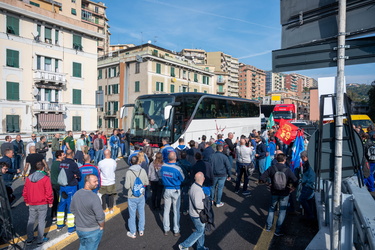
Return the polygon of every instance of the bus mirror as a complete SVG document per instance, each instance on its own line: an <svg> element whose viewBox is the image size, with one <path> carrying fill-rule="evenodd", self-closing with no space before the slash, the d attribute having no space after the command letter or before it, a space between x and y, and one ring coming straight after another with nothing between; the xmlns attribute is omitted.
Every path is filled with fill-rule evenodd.
<svg viewBox="0 0 375 250"><path fill-rule="evenodd" d="M167 120L169 119L171 110L172 109L172 105L168 104L169 105L165 106L164 111L164 119Z"/></svg>
<svg viewBox="0 0 375 250"><path fill-rule="evenodd" d="M136 105L134 104L126 104L122 106L120 110L120 118L122 119L127 115L126 113L126 109L129 107L133 107Z"/></svg>

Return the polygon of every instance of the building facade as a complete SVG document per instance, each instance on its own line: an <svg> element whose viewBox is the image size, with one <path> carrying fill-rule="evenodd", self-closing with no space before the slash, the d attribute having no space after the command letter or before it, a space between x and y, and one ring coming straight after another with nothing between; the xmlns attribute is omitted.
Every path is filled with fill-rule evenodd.
<svg viewBox="0 0 375 250"><path fill-rule="evenodd" d="M2 133L21 132L25 133L70 130L78 131L84 130L94 130L97 126L97 110L95 106L96 74L91 71L97 67L97 41L105 38L104 34L98 33L94 26L81 21L77 11L73 11L73 1L64 1L60 4L53 1L22 1L0 0L0 57L3 61L0 71L1 78L0 107L0 116L2 120L0 127Z"/></svg>
<svg viewBox="0 0 375 250"><path fill-rule="evenodd" d="M283 73L274 73L271 71L266 71L266 94L277 91L281 91L285 90L285 77Z"/></svg>
<svg viewBox="0 0 375 250"><path fill-rule="evenodd" d="M239 97L244 98L251 99L261 101L266 94L266 72L253 66L240 63L239 68Z"/></svg>
<svg viewBox="0 0 375 250"><path fill-rule="evenodd" d="M222 52L206 52L207 57L206 64L215 67L215 73L217 76L217 81L218 83L215 94L238 97L239 95L239 63L238 59L231 56Z"/></svg>
<svg viewBox="0 0 375 250"><path fill-rule="evenodd" d="M98 128L105 131L110 132L115 128L119 127L125 129L129 128L132 112L132 108L125 109L125 118L121 119L119 112L120 108L125 104L133 103L138 96L146 94L171 93L184 92L200 92L212 94L215 92L216 80L213 67L205 66L199 66L192 61L177 53L151 44L145 44L122 50L115 51L104 57L99 58L98 65L98 88L104 92L104 103L103 108L98 110Z"/></svg>

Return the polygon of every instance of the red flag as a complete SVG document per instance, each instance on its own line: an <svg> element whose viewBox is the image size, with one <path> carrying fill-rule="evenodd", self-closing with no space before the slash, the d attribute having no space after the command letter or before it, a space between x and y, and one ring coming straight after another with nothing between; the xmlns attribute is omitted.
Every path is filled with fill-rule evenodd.
<svg viewBox="0 0 375 250"><path fill-rule="evenodd" d="M279 124L279 128L275 136L279 138L281 140L286 144L288 145L295 139L297 135L298 127L290 123L283 119L281 119Z"/></svg>

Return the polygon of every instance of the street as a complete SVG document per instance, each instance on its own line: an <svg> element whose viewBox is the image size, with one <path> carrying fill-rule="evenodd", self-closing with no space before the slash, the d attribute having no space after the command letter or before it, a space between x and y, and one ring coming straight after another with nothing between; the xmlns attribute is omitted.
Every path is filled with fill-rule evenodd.
<svg viewBox="0 0 375 250"><path fill-rule="evenodd" d="M264 229L270 197L268 186L254 184L256 178L251 178L250 185L251 195L246 197L234 193L234 180L226 182L222 199L225 204L221 209L214 207L216 228L206 234L206 241L205 245L211 249L237 249L245 247L245 249L304 249L312 239L317 231L317 226L308 224L300 220L300 216L288 215L284 223L285 235L281 237L274 236L272 231L267 233ZM123 159L119 159L116 173L117 193L116 203L125 205L121 211L106 223L102 240L99 249L123 249L125 245L131 249L178 249L178 244L185 240L191 233L193 229L193 224L189 216L181 214L180 226L181 230L181 237L174 237L172 233L164 237L162 226L162 211L156 212L152 211L147 203L145 210L146 218L145 235L141 238L138 234L136 239L132 239L126 236L127 230L128 213L125 194L127 193L123 186L128 166ZM18 236L26 235L26 227L28 211L21 197L23 185L23 180L18 178L13 185L17 199L12 208L14 227ZM60 239L66 232L66 228L61 232L56 232L51 224L51 218L47 215L47 226L52 228L47 235L51 240L60 241L59 247L48 244L43 248L57 249L66 246L64 249L79 249L79 239L69 244L64 242L67 236ZM173 221L171 217L171 226Z"/></svg>

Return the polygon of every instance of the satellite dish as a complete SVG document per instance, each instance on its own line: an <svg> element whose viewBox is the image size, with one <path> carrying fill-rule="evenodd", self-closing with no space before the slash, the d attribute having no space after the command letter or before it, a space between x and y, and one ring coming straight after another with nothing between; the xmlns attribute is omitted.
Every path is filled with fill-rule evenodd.
<svg viewBox="0 0 375 250"><path fill-rule="evenodd" d="M39 94L39 90L38 89L34 87L32 91L32 93L35 97L36 96Z"/></svg>
<svg viewBox="0 0 375 250"><path fill-rule="evenodd" d="M151 44L153 42L150 40L148 40L148 44Z"/></svg>

